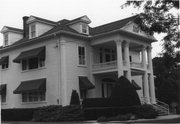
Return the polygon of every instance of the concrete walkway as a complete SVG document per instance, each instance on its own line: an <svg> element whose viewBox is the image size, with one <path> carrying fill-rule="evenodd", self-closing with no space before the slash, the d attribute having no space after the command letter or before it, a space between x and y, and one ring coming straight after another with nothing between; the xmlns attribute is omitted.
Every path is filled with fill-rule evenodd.
<svg viewBox="0 0 180 124"><path fill-rule="evenodd" d="M167 118L167 120L169 119L173 119L180 118L180 115L168 115L166 116L160 116L155 119L141 119L135 120L121 121L117 121L103 122L99 123L95 120L90 121L78 122L4 122L1 124L89 124L87 123L96 124L100 124L104 123L111 124L116 123L120 124L129 123L140 123L145 121L149 123L148 124L152 123L151 122L151 121L158 120L163 120L165 123Z"/></svg>

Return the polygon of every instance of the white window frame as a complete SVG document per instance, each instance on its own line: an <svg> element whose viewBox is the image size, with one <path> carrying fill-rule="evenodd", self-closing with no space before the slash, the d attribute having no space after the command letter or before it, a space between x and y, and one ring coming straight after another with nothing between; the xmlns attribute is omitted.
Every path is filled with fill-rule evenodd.
<svg viewBox="0 0 180 124"><path fill-rule="evenodd" d="M7 46L8 44L8 39L9 41L8 34L6 32L4 35L4 46Z"/></svg>
<svg viewBox="0 0 180 124"><path fill-rule="evenodd" d="M85 45L78 45L78 64L80 66L86 66L86 49ZM81 54L81 56L79 52L81 51L79 50L80 48L84 48L84 55ZM82 63L81 64L81 62L82 62Z"/></svg>
<svg viewBox="0 0 180 124"><path fill-rule="evenodd" d="M30 38L35 38L37 34L37 30L36 26L38 25L34 24L31 24L30 27L30 32L29 30L30 36ZM35 30L32 30L33 29Z"/></svg>
<svg viewBox="0 0 180 124"><path fill-rule="evenodd" d="M83 23L81 25L81 32L84 34L88 34L89 33L88 29L88 25Z"/></svg>
<svg viewBox="0 0 180 124"><path fill-rule="evenodd" d="M22 71L33 70L33 69L37 69L45 67L45 60L37 57L38 61L38 67L36 68L29 69L29 65L30 67L29 63L29 59L22 60L21 63L21 67ZM26 64L24 65L23 66L23 61L26 61ZM35 56L35 58L36 58L36 57Z"/></svg>
<svg viewBox="0 0 180 124"><path fill-rule="evenodd" d="M35 92L33 93L25 93L21 94L22 96L22 103L28 103L41 102L46 101L46 92Z"/></svg>

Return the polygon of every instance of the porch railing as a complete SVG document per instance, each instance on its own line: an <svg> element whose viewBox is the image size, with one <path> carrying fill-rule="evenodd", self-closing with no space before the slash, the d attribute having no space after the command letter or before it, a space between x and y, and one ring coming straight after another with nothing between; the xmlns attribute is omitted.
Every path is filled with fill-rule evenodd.
<svg viewBox="0 0 180 124"><path fill-rule="evenodd" d="M113 69L117 69L117 61L109 61L111 62L97 63L93 64L93 71L100 71ZM143 68L143 67L142 63L132 62L130 63L131 67L139 68ZM126 64L125 60L124 62L123 60L123 66L127 65Z"/></svg>
<svg viewBox="0 0 180 124"><path fill-rule="evenodd" d="M130 63L131 67L142 68L143 68L143 64L142 63L132 62Z"/></svg>
<svg viewBox="0 0 180 124"><path fill-rule="evenodd" d="M93 64L93 71L106 70L112 69L116 69L117 67L117 61L109 61L111 62L99 63Z"/></svg>

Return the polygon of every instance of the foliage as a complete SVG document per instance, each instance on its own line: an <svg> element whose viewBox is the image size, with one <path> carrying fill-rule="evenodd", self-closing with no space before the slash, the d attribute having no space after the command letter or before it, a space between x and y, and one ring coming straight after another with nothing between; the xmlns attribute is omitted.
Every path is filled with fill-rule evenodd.
<svg viewBox="0 0 180 124"><path fill-rule="evenodd" d="M70 105L80 105L80 101L79 96L76 90L73 90L72 93L71 98Z"/></svg>
<svg viewBox="0 0 180 124"><path fill-rule="evenodd" d="M137 114L138 118L151 119L156 118L158 116L158 112L154 109L152 105L145 104L143 105L138 109Z"/></svg>
<svg viewBox="0 0 180 124"><path fill-rule="evenodd" d="M33 121L45 122L49 122L66 121L81 121L85 118L83 118L83 114L81 108L81 106L74 105L64 106L64 107L57 105L50 105L52 106L47 106L38 108L38 110L34 112L33 117Z"/></svg>
<svg viewBox="0 0 180 124"><path fill-rule="evenodd" d="M169 104L172 102L178 102L178 90L180 90L178 87L179 84L180 86L180 83L178 83L180 79L179 73L180 69L178 64L180 61L180 53L178 52L175 54L177 55L171 56L165 52L162 57L155 57L153 60L153 65L154 75L156 76L155 81L156 91L156 95L158 99Z"/></svg>
<svg viewBox="0 0 180 124"><path fill-rule="evenodd" d="M33 114L33 112L37 109L33 108L15 108L11 109L1 109L1 120L4 121L28 121L32 120Z"/></svg>
<svg viewBox="0 0 180 124"><path fill-rule="evenodd" d="M140 27L142 30L150 34L157 33L164 33L166 34L164 38L163 39L163 46L166 53L171 54L174 52L174 47L179 48L180 46L180 30L178 29L179 23L179 16L177 12L176 15L171 12L175 9L179 9L179 0L154 0L156 1L149 0L131 1L127 0L127 2L121 6L123 8L127 6L133 5L133 6L138 8L143 7L143 11L135 21Z"/></svg>

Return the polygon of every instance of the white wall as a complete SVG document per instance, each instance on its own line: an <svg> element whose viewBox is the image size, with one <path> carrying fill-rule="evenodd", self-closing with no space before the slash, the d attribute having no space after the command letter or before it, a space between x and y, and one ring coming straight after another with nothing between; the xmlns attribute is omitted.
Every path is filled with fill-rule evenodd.
<svg viewBox="0 0 180 124"><path fill-rule="evenodd" d="M57 86L59 82L58 81L58 77L57 58L58 54L56 46L57 39L53 39L53 40L47 42L45 41L41 43L37 43L37 44L26 47L20 49L16 49L12 51L1 54L0 53L0 57L7 55L9 55L9 68L6 70L1 70L0 68L0 82L4 84L4 83L7 84L7 103L2 105L2 108L26 108L37 107L46 105L57 104L58 95L58 91ZM30 103L22 103L21 96L21 94L13 94L13 91L18 87L22 80L23 81L36 79L40 79L41 78L45 78L47 79L46 86L46 101L44 102ZM22 71L21 68L21 64L11 62L23 51L26 51L35 48L40 47L42 46L46 46L46 54L45 67L40 69L36 69L27 71Z"/></svg>
<svg viewBox="0 0 180 124"><path fill-rule="evenodd" d="M53 28L53 26L41 23L37 22L36 25L37 23L37 29L36 27L37 31L37 37L48 31Z"/></svg>

